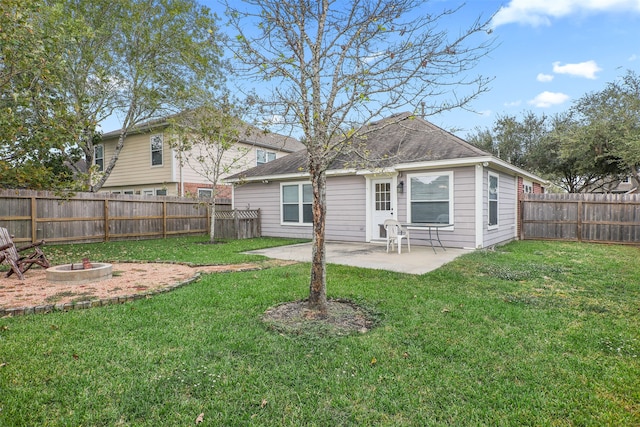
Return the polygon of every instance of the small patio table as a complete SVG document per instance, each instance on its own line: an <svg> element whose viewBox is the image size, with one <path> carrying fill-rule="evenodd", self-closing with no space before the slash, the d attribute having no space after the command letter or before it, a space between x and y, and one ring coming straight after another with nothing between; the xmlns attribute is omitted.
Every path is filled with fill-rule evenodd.
<svg viewBox="0 0 640 427"><path fill-rule="evenodd" d="M447 250L443 245L440 239L439 233L439 229L443 228L452 227L454 224L432 223L407 223L402 225L408 229L413 230L427 230L429 234L429 238L418 238L417 240L428 240L435 254L437 253L436 249L434 245L434 239L445 252ZM435 239L432 233L433 230L435 230ZM414 241L416 239L414 236Z"/></svg>

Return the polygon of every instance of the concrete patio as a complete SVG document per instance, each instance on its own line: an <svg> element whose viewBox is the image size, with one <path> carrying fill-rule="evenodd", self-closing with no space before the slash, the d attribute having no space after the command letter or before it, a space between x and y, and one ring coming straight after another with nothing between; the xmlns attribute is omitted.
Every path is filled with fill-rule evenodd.
<svg viewBox="0 0 640 427"><path fill-rule="evenodd" d="M407 251L406 246L403 246L401 255L397 251L387 253L385 244L365 243L327 242L326 246L328 263L339 264L367 268L393 271L411 274L423 274L436 269L462 255L472 250L449 248L445 250L438 248L436 254L430 246L422 246L412 245L411 252ZM262 255L270 258L306 262L311 262L311 243L303 243L294 245L284 246L251 251L246 253Z"/></svg>

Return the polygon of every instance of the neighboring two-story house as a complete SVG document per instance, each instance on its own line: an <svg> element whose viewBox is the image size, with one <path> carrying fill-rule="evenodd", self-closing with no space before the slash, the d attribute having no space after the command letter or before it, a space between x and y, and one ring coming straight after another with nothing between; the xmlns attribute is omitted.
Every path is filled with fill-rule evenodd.
<svg viewBox="0 0 640 427"><path fill-rule="evenodd" d="M213 192L211 182L197 172L197 162L188 162L180 161L181 156L189 155L172 148L171 140L175 137L167 120L163 119L139 125L128 133L122 150L114 168L101 191L121 194L211 197ZM247 125L248 131L243 131L234 147L225 153L226 158L241 158L228 173L224 174L220 179L243 170L272 161L304 148L303 144L293 138L278 134L264 131ZM95 147L94 161L100 171L109 163L117 143L120 131L116 130L104 134L101 143ZM231 198L230 187L219 182L217 198Z"/></svg>

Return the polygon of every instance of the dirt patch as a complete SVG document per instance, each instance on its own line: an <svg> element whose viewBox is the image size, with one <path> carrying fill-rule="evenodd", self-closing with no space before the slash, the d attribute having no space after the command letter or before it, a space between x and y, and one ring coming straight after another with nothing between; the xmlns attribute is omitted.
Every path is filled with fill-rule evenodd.
<svg viewBox="0 0 640 427"><path fill-rule="evenodd" d="M7 272L0 272L0 309L7 309L23 307L33 307L51 304L62 304L135 295L170 287L193 278L199 273L231 272L238 271L256 270L273 266L287 264L276 260L269 260L264 262L229 265L205 266L192 266L181 264L159 263L113 263L113 278L106 280L78 285L52 284L46 280L46 273L44 269L34 268L25 273L25 280L21 281L14 275L8 278L4 277Z"/></svg>
<svg viewBox="0 0 640 427"><path fill-rule="evenodd" d="M310 309L306 300L281 304L266 311L262 320L272 329L281 333L298 334L341 335L346 335L354 333L365 333L375 326L376 322L375 316L367 310L348 300L328 300L328 309L326 315Z"/></svg>

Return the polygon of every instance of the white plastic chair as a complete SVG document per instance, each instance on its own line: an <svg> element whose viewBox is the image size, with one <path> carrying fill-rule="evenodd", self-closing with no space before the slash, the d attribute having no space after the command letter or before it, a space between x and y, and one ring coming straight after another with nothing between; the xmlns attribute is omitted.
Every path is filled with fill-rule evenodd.
<svg viewBox="0 0 640 427"><path fill-rule="evenodd" d="M402 239L406 238L408 250L410 253L410 242L409 231L401 226L401 224L396 220L392 219L388 219L384 221L384 227L386 231L387 241L387 247L386 249L388 254L390 246L393 250L396 243L398 247L398 254L401 254Z"/></svg>

